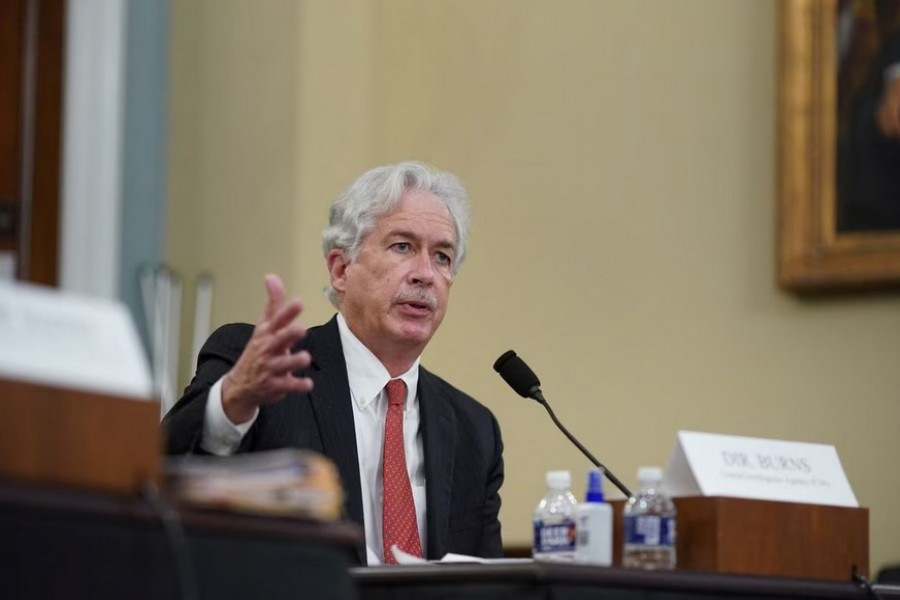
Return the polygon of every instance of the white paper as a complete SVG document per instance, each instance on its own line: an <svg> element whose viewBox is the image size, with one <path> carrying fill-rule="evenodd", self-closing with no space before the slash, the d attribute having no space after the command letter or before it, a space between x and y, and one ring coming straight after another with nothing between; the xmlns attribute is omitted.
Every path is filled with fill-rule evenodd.
<svg viewBox="0 0 900 600"><path fill-rule="evenodd" d="M858 503L846 477L834 446L818 444L684 431L680 431L665 474L664 487L673 497L694 495L735 497L825 505L857 507Z"/></svg>
<svg viewBox="0 0 900 600"><path fill-rule="evenodd" d="M428 564L429 561L423 558L407 553L401 549L396 544L391 546L391 551L393 554L395 559L399 565L411 565Z"/></svg>
<svg viewBox="0 0 900 600"><path fill-rule="evenodd" d="M441 564L478 563L476 564L517 564L534 562L531 558L485 558L451 553L447 553L437 562Z"/></svg>
<svg viewBox="0 0 900 600"><path fill-rule="evenodd" d="M60 292L55 289L19 283L0 281L0 378L30 381L47 385L118 395L147 400L152 398L152 386L147 361L129 313L121 303Z"/></svg>
<svg viewBox="0 0 900 600"><path fill-rule="evenodd" d="M409 554L405 552L396 545L392 545L391 550L398 565L408 566L413 565L474 563L479 564L519 564L532 562L531 558L506 558L492 559L452 553L445 554L440 560L432 561Z"/></svg>

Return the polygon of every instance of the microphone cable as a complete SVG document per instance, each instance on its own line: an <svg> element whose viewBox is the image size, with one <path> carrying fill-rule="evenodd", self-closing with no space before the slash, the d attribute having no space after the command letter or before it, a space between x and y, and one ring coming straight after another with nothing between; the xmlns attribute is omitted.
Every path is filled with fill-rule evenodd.
<svg viewBox="0 0 900 600"><path fill-rule="evenodd" d="M630 498L632 494L628 488L610 471L585 447L579 442L559 420L539 389L535 394L535 398L546 410L553 421L562 432L596 467L600 468L608 479L624 494L626 498Z"/></svg>
<svg viewBox="0 0 900 600"><path fill-rule="evenodd" d="M162 524L165 532L167 542L173 556L180 593L182 600L200 600L196 572L190 553L189 546L183 524L177 512L168 501L160 493L157 485L152 481L145 484L142 489L141 496L149 505Z"/></svg>
<svg viewBox="0 0 900 600"><path fill-rule="evenodd" d="M623 483L577 440L559 420L542 394L540 381L532 369L512 350L507 350L494 363L493 368L513 390L523 397L533 399L544 406L553 421L569 440L597 467L603 470L606 477L628 498L632 495L630 491Z"/></svg>
<svg viewBox="0 0 900 600"><path fill-rule="evenodd" d="M852 581L858 584L860 588L865 590L869 596L875 600L883 600L882 596L875 590L873 585L867 578L860 574L856 565L852 565L851 576Z"/></svg>

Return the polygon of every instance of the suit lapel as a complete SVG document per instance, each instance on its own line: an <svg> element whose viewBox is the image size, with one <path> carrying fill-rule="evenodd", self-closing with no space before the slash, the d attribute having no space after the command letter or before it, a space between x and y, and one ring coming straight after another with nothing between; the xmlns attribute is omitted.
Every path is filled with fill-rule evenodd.
<svg viewBox="0 0 900 600"><path fill-rule="evenodd" d="M425 458L427 539L427 553L429 558L438 559L446 553L448 534L456 439L453 414L449 406L449 400L442 395L433 375L423 368L420 368L418 390L421 418L421 425Z"/></svg>
<svg viewBox="0 0 900 600"><path fill-rule="evenodd" d="M336 318L332 318L329 322L317 330L309 340L307 348L313 358L312 376L314 380L314 388L309 395L322 443L324 454L334 461L341 475L346 493L346 508L348 518L363 525L363 515L358 456L355 434L354 419L348 377ZM360 564L366 564L365 547L358 549Z"/></svg>

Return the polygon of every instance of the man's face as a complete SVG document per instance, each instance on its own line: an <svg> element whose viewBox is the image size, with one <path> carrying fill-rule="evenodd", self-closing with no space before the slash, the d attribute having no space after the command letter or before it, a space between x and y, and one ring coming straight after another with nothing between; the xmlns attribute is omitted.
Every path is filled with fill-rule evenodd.
<svg viewBox="0 0 900 600"><path fill-rule="evenodd" d="M406 191L394 211L381 217L362 242L356 261L348 263L349 259L343 251L335 250L329 254L328 261L333 287L343 295L339 307L353 333L384 363L419 355L441 323L446 311L452 277L452 263L457 250L454 224L446 206L432 193L417 188Z"/></svg>

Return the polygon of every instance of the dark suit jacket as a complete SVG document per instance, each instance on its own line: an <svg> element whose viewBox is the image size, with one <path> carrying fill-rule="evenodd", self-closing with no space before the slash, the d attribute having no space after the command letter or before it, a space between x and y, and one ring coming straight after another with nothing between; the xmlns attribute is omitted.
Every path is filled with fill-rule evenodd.
<svg viewBox="0 0 900 600"><path fill-rule="evenodd" d="M449 552L497 558L502 552L499 519L500 498L498 492L503 480L502 441L497 421L488 409L420 366L418 390L425 465L427 517L427 555L434 560ZM238 453L292 447L314 450L332 459L339 469L346 494L345 515L362 525L363 515L353 411L346 368L336 318L332 318L326 325L311 328L297 347L308 349L313 359L312 366L297 374L313 378L315 388L307 394L290 393L276 404L262 407L256 421L242 441ZM202 452L199 445L209 388L229 370L239 357L252 333L253 326L245 323L222 326L210 336L199 354L197 372L180 400L165 417L163 425L167 435L166 450L169 454ZM361 564L366 564L365 547L359 547L358 555Z"/></svg>

